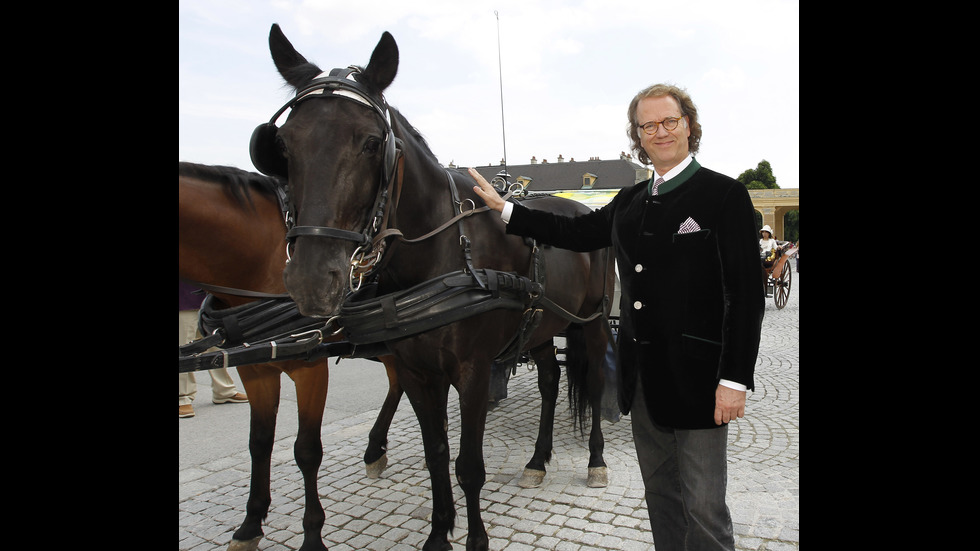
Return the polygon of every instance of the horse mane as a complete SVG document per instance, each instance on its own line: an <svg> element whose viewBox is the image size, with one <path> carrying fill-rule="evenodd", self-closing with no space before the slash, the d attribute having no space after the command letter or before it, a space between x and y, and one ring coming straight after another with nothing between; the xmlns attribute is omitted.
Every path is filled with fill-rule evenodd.
<svg viewBox="0 0 980 551"><path fill-rule="evenodd" d="M410 123L401 112L389 105L389 111L392 115L392 118L397 122L397 126L405 131L406 136L411 138L412 140L427 157L435 164L439 164L437 158L429 147L427 142L421 132Z"/></svg>
<svg viewBox="0 0 980 551"><path fill-rule="evenodd" d="M250 192L253 188L266 195L274 197L277 189L283 187L285 182L273 177L269 177L235 167L218 165L205 165L187 162L179 162L179 176L198 178L222 185L242 204L252 204Z"/></svg>

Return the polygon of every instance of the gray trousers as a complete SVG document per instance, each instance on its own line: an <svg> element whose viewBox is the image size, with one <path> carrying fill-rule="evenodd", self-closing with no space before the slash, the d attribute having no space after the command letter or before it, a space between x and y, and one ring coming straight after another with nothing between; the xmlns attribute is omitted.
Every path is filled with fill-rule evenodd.
<svg viewBox="0 0 980 551"><path fill-rule="evenodd" d="M650 419L643 396L641 385L638 379L631 414L631 423L638 460L645 487L645 494L656 551L699 551L718 550L735 551L732 521L726 502L727 472L727 424L715 429L693 430L673 429L659 426Z"/></svg>

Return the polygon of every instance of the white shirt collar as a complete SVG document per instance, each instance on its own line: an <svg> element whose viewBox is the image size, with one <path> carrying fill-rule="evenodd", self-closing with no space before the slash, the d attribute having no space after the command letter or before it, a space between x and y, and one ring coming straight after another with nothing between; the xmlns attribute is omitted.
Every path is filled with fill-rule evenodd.
<svg viewBox="0 0 980 551"><path fill-rule="evenodd" d="M665 182L676 176L682 172L689 165L693 159L692 155L688 155L685 159L681 161L678 165L671 169L664 175L659 175L655 169L653 170L654 176L654 180L661 177L663 178Z"/></svg>

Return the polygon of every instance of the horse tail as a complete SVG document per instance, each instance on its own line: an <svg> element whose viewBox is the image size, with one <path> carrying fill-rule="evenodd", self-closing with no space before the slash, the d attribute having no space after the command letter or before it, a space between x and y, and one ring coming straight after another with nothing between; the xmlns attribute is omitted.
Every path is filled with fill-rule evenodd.
<svg viewBox="0 0 980 551"><path fill-rule="evenodd" d="M570 408L573 418L573 427L577 425L581 434L584 436L590 405L587 381L589 364L584 331L582 325L570 324L565 331L566 348L565 355L565 362L568 381L568 391Z"/></svg>

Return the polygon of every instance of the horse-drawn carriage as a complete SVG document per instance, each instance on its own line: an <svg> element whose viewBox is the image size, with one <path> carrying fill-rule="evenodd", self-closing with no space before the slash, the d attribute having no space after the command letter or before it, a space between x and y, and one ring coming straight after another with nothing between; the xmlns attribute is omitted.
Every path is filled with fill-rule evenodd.
<svg viewBox="0 0 980 551"><path fill-rule="evenodd" d="M781 246L774 248L768 257L763 258L763 267L765 280L766 298L772 297L777 308L782 309L787 303L789 297L792 281L792 267L788 261L798 253L799 247L790 242L786 242Z"/></svg>

